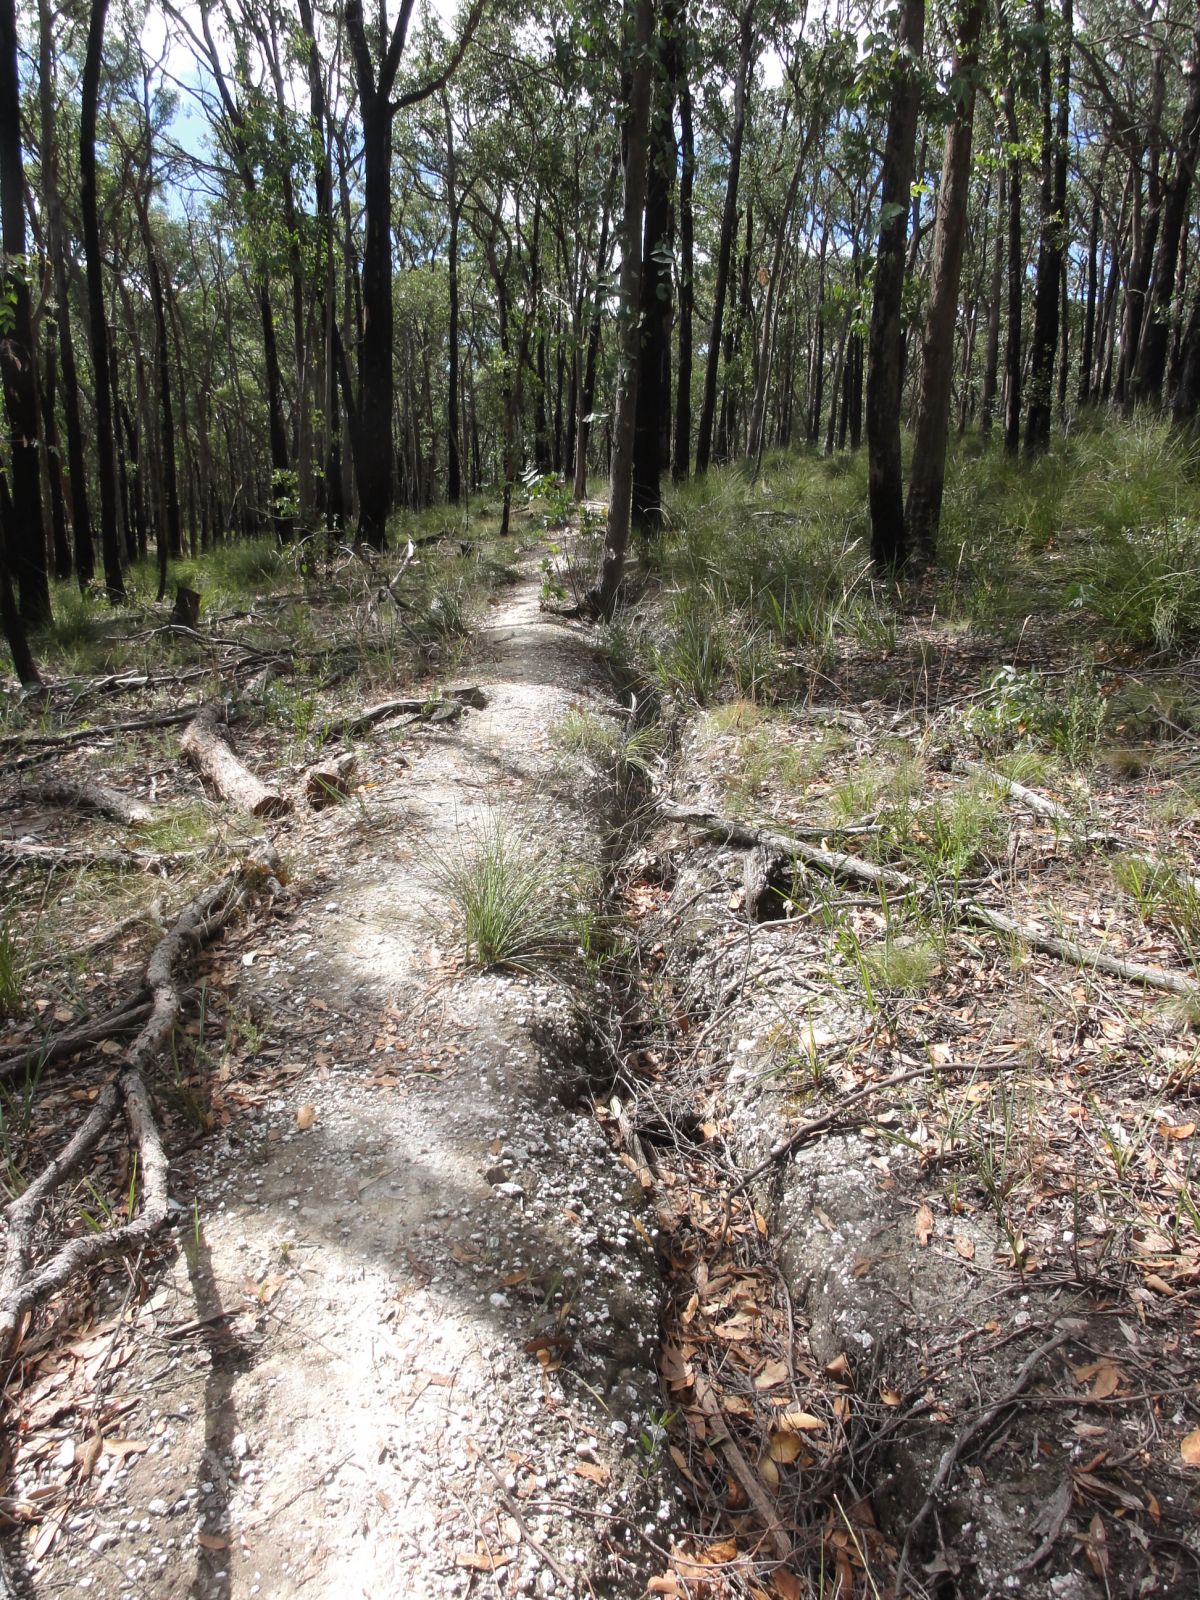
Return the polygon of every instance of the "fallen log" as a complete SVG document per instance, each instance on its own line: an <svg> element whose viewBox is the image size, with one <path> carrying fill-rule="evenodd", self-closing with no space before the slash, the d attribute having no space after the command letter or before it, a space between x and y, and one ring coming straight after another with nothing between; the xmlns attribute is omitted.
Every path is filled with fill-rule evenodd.
<svg viewBox="0 0 1200 1600"><path fill-rule="evenodd" d="M349 795L354 787L353 780L358 758L352 753L347 753L310 768L305 775L305 797L310 807L315 810L322 809Z"/></svg>
<svg viewBox="0 0 1200 1600"><path fill-rule="evenodd" d="M696 808L660 801L660 812L667 819L689 824L729 844L782 851L828 876L917 896L924 901L945 900L945 895L935 895L935 887L897 869L881 866L850 854L825 849L788 834L761 829ZM1076 966L1172 994L1200 1005L1200 984L1182 974L1117 957L1078 942L1045 932L967 899L952 898L959 922L1014 940Z"/></svg>
<svg viewBox="0 0 1200 1600"><path fill-rule="evenodd" d="M50 778L23 788L23 795L38 802L91 812L108 817L130 827L137 827L149 824L155 818L152 809L140 800L123 794L96 780L74 780Z"/></svg>
<svg viewBox="0 0 1200 1600"><path fill-rule="evenodd" d="M281 790L268 786L246 767L219 732L217 706L210 704L201 708L183 734L180 746L183 753L196 770L213 786L221 797L240 810L258 817L269 817L291 810L292 802Z"/></svg>
<svg viewBox="0 0 1200 1600"><path fill-rule="evenodd" d="M0 1353L11 1354L25 1316L44 1299L65 1287L75 1273L106 1258L141 1248L166 1223L169 1214L168 1163L143 1076L167 1041L180 1015L182 998L175 970L182 959L227 923L255 885L278 866L272 851L248 860L189 903L156 946L145 969L151 1008L117 1075L104 1086L85 1120L49 1163L4 1210L7 1232L5 1261L0 1277ZM39 1267L33 1259L44 1207L51 1195L77 1172L122 1112L136 1159L135 1174L142 1194L139 1212L114 1228L65 1239Z"/></svg>

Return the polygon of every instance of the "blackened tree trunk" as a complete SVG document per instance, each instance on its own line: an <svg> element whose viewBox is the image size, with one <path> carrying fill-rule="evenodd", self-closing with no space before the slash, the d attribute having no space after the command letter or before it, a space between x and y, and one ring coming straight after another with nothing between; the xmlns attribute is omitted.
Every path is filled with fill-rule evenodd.
<svg viewBox="0 0 1200 1600"><path fill-rule="evenodd" d="M1200 292L1193 301L1187 328L1182 341L1179 380L1173 397L1172 410L1173 427L1180 435L1195 439L1200 413Z"/></svg>
<svg viewBox="0 0 1200 1600"><path fill-rule="evenodd" d="M739 52L735 83L728 172L724 200L714 282L714 297L695 459L696 473L707 472L711 457L718 385L722 354L724 317L733 249L738 220L738 191L749 82L755 47L754 4L750 2L741 12Z"/></svg>
<svg viewBox="0 0 1200 1600"><path fill-rule="evenodd" d="M1022 320L1024 265L1022 242L1021 192L1022 180L1018 127L1013 86L1011 82L1004 89L1004 106L1011 153L1008 165L1007 294L1007 317L1005 367L1005 452L1014 457L1019 450L1022 401Z"/></svg>
<svg viewBox="0 0 1200 1600"><path fill-rule="evenodd" d="M94 402L100 494L101 542L107 595L114 604L124 600L125 591L118 531L117 487L109 347L103 284L103 267L98 216L95 145L101 61L108 0L93 0L81 88L80 169L80 193L94 383Z"/></svg>
<svg viewBox="0 0 1200 1600"><path fill-rule="evenodd" d="M669 88L660 84L651 128L642 248L641 333L633 464L631 517L633 527L646 536L656 535L661 526L661 477L669 464L671 379L672 278L671 255L671 190L678 157L673 127L673 98ZM664 420L667 424L666 449L664 453Z"/></svg>
<svg viewBox="0 0 1200 1600"><path fill-rule="evenodd" d="M56 303L55 313L62 381L61 390L66 431L73 553L76 580L83 591L94 578L94 559L83 431L79 406L79 385L75 357L70 308L70 275L59 185L53 27L49 0L39 0L39 81L41 149L41 185L46 214L47 247L53 272Z"/></svg>
<svg viewBox="0 0 1200 1600"><path fill-rule="evenodd" d="M458 236L460 219L453 121L448 96L443 93L443 108L447 143L446 200L449 216L448 267L449 323L448 331L447 460L447 500L456 505L462 496L461 449L459 414L459 293L458 270Z"/></svg>
<svg viewBox="0 0 1200 1600"><path fill-rule="evenodd" d="M1200 145L1200 25L1193 38L1191 56L1185 68L1188 92L1172 178L1165 186L1161 211L1160 236L1142 329L1133 384L1135 399L1161 401L1169 342L1172 302L1174 298L1181 240L1187 217Z"/></svg>
<svg viewBox="0 0 1200 1600"><path fill-rule="evenodd" d="M642 301L642 237L647 186L650 107L653 70L651 56L654 27L654 0L626 0L624 32L628 46L632 46L627 109L623 129L624 195L620 233L621 263L620 281L621 319L617 394L614 409L608 528L599 585L590 598L598 616L610 617L615 609L622 580L630 530L640 347L639 313Z"/></svg>
<svg viewBox="0 0 1200 1600"><path fill-rule="evenodd" d="M29 647L25 628L11 582L11 559L8 542L8 530L11 526L13 512L7 477L0 472L0 626L10 650L19 681L25 686L34 687L42 682ZM3 19L0 17L0 42L3 41ZM9 0L0 0L1 9Z"/></svg>
<svg viewBox="0 0 1200 1600"><path fill-rule="evenodd" d="M1060 50L1057 87L1057 113L1052 123L1050 42L1045 43L1042 62L1043 148L1042 211L1038 261L1025 448L1027 455L1037 455L1047 448L1050 440L1055 359L1059 340L1059 320L1068 228L1066 187L1067 183L1071 41L1073 22L1072 0L1062 0ZM1036 14L1045 22L1044 4L1038 0Z"/></svg>
<svg viewBox="0 0 1200 1600"><path fill-rule="evenodd" d="M869 496L872 528L872 558L879 570L892 570L904 563L908 553L904 513L900 421L902 382L901 322L906 238L920 97L921 62L924 36L924 0L904 0L898 19L897 54L882 169L881 204L873 303L870 324L866 398Z"/></svg>
<svg viewBox="0 0 1200 1600"><path fill-rule="evenodd" d="M604 279L608 263L612 202L610 197L619 167L619 155L614 157L603 205L596 262L592 309L578 397L575 460L573 493L576 501L582 501L586 495L588 452L595 395L596 373L601 337L605 291Z"/></svg>
<svg viewBox="0 0 1200 1600"><path fill-rule="evenodd" d="M71 548L67 533L65 500L62 484L61 452L57 416L57 361L54 337L52 332L46 344L43 379L40 395L45 447L46 479L50 502L51 539L56 580L65 581L71 576Z"/></svg>
<svg viewBox="0 0 1200 1600"><path fill-rule="evenodd" d="M679 99L681 143L681 162L679 176L679 261L677 359L672 476L675 481L685 480L689 474L691 439L691 396L693 361L694 253L693 187L696 159L690 88L680 50ZM679 26L684 27L684 14L681 7Z"/></svg>
<svg viewBox="0 0 1200 1600"><path fill-rule="evenodd" d="M963 86L947 133L933 244L929 297L913 434L912 461L906 512L908 536L921 558L932 559L943 498L956 327L970 179L978 46L984 11L984 0L966 0L961 15L953 76Z"/></svg>
<svg viewBox="0 0 1200 1600"><path fill-rule="evenodd" d="M25 270L26 245L16 22L13 0L0 0L0 202L3 260L0 264L0 292L9 303L9 324L0 340L0 361L8 435L12 506L8 521L8 558L17 583L20 616L26 626L35 627L51 621L51 606L42 518L38 440L40 435L34 365L35 351L29 287Z"/></svg>

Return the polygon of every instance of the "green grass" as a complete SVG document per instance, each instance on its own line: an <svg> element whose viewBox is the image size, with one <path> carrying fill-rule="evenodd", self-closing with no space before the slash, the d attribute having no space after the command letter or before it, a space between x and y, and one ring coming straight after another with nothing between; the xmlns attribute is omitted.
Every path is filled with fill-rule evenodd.
<svg viewBox="0 0 1200 1600"><path fill-rule="evenodd" d="M505 968L522 971L563 961L579 947L578 875L564 868L559 853L552 853L503 814L495 813L470 832L434 874L446 902L450 926L468 964L486 969Z"/></svg>

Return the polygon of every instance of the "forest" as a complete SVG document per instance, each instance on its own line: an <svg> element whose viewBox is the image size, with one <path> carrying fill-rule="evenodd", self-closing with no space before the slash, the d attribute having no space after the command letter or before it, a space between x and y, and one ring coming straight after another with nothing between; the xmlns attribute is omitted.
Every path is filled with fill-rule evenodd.
<svg viewBox="0 0 1200 1600"><path fill-rule="evenodd" d="M1088 1600L1196 1594L1200 1571L1200 8L1171 0L375 0L0 0L0 1216L0 1596L668 1595L695 1600Z"/></svg>

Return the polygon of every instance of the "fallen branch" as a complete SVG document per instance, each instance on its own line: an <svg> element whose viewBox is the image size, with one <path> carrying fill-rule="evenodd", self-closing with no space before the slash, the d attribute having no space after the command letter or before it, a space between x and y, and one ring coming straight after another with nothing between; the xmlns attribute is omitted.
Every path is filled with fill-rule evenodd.
<svg viewBox="0 0 1200 1600"><path fill-rule="evenodd" d="M290 810L293 803L281 790L268 786L240 760L218 730L218 708L211 703L201 708L182 736L180 747L185 756L201 775L210 782L220 796L238 809L258 817L268 817Z"/></svg>
<svg viewBox="0 0 1200 1600"><path fill-rule="evenodd" d="M1056 802L997 771L975 762L964 760L962 764L965 770L990 781L1035 814L1053 822L1078 843L1121 853L1130 861L1136 862L1154 872L1170 873L1186 886L1192 895L1200 898L1200 878L1188 873L1154 853L1141 850L1131 845L1119 835L1107 830L1094 830L1087 827Z"/></svg>
<svg viewBox="0 0 1200 1600"><path fill-rule="evenodd" d="M903 1593L903 1579L913 1538L935 1507L937 1496L948 1482L957 1462L969 1445L992 1427L998 1416L1023 1394L1043 1360L1083 1329L1083 1323L1071 1321L1060 1326L1054 1337L1033 1351L1020 1368L1013 1386L956 1437L943 1453L923 1504L909 1524L897 1567L896 1593Z"/></svg>
<svg viewBox="0 0 1200 1600"><path fill-rule="evenodd" d="M926 901L935 899L934 887L904 872L872 863L856 856L819 847L791 835L756 828L716 814L663 801L659 803L662 814L670 820L686 823L726 842L745 847L759 846L784 852L829 876L917 896ZM960 922L1019 942L1087 970L1101 972L1141 986L1167 992L1200 1004L1200 984L1178 973L1113 956L1073 940L1052 935L967 899L953 900Z"/></svg>
<svg viewBox="0 0 1200 1600"><path fill-rule="evenodd" d="M175 975L176 964L228 922L253 883L275 869L273 853L247 862L205 890L185 908L154 949L145 972L151 999L148 1017L126 1055L122 1071L105 1085L84 1122L47 1166L5 1210L7 1233L5 1262L0 1278L0 1352L10 1353L24 1317L41 1301L64 1287L75 1273L110 1256L139 1248L165 1224L168 1214L168 1164L143 1076L164 1045L179 1017L182 1001ZM44 1206L54 1192L77 1171L99 1143L119 1112L123 1112L134 1151L141 1192L141 1211L113 1229L68 1239L39 1267L34 1268L33 1257Z"/></svg>
<svg viewBox="0 0 1200 1600"><path fill-rule="evenodd" d="M154 812L144 802L121 793L96 780L74 780L50 778L24 788L24 796L40 803L65 806L74 809L92 812L108 817L130 827L144 826L154 820Z"/></svg>
<svg viewBox="0 0 1200 1600"><path fill-rule="evenodd" d="M443 690L438 694L425 699L409 697L386 701L349 716L331 722L326 728L326 738L362 732L380 722L402 715L440 720L448 711L457 716L463 707L482 709L488 705L488 698L479 686Z"/></svg>
<svg viewBox="0 0 1200 1600"><path fill-rule="evenodd" d="M126 1007L99 1019L91 1019L45 1039L35 1046L0 1059L0 1080L8 1080L22 1073L39 1072L44 1066L69 1057L100 1042L126 1032L143 1022L150 1015L151 1001L136 996Z"/></svg>
<svg viewBox="0 0 1200 1600"><path fill-rule="evenodd" d="M784 1562L790 1561L793 1551L792 1544L778 1520L777 1510L764 1484L733 1439L715 1394L704 1378L698 1378L695 1385L696 1398L701 1409L717 1431L707 1442L725 1455L731 1473L747 1497L778 1559Z"/></svg>
<svg viewBox="0 0 1200 1600"><path fill-rule="evenodd" d="M37 735L17 734L0 737L0 750L17 747L34 748L65 748L121 733L174 725L191 720L201 708L197 702L168 711L106 724L82 727L57 734Z"/></svg>

